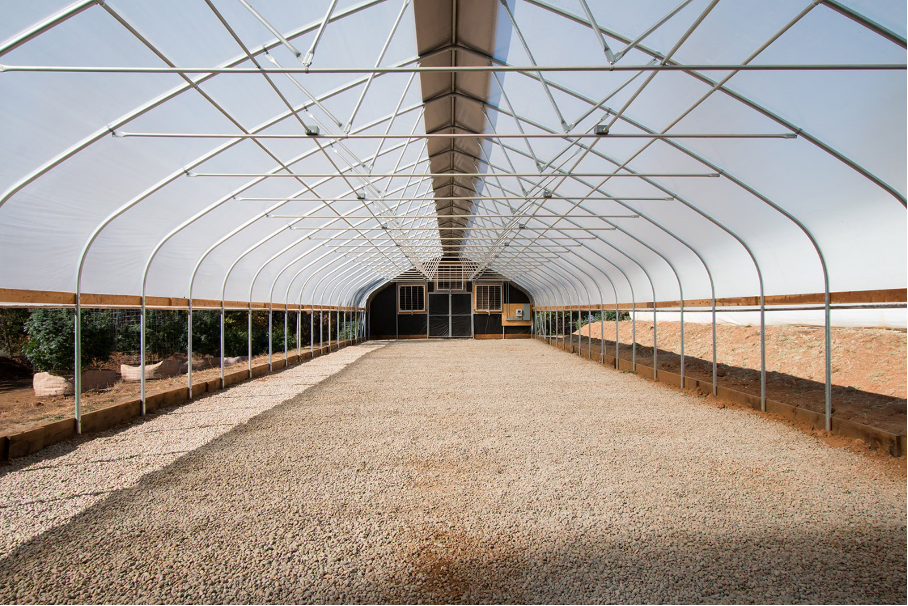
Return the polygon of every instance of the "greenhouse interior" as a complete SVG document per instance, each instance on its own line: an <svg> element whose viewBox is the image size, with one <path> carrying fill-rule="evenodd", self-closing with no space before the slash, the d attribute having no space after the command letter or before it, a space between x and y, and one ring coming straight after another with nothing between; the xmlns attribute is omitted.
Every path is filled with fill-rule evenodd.
<svg viewBox="0 0 908 606"><path fill-rule="evenodd" d="M906 339L908 296L906 3L896 0L311 0L43 0L0 5L0 501L0 603L315 603L822 602L906 603Z"/></svg>

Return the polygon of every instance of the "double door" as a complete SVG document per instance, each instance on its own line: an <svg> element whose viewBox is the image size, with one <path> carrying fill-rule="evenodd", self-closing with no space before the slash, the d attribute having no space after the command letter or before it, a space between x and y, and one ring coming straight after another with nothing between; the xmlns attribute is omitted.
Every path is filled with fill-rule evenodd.
<svg viewBox="0 0 908 606"><path fill-rule="evenodd" d="M428 294L428 337L433 338L469 338L473 336L472 313L472 293L458 293L436 292Z"/></svg>

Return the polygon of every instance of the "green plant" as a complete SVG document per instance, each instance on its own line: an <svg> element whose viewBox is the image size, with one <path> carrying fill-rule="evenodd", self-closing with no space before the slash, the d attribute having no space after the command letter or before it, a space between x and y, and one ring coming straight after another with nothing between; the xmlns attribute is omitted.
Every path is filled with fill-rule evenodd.
<svg viewBox="0 0 908 606"><path fill-rule="evenodd" d="M37 371L65 371L72 372L74 368L74 309L35 309L24 325L28 336L24 347L26 356ZM109 312L92 312L82 314L81 331L81 361L84 368L97 361L105 361L109 358L113 348L113 327Z"/></svg>
<svg viewBox="0 0 908 606"><path fill-rule="evenodd" d="M0 313L0 355L19 360L25 359L25 353L24 348L27 337L25 330L25 324L29 317L30 313L28 309L10 308L1 308Z"/></svg>

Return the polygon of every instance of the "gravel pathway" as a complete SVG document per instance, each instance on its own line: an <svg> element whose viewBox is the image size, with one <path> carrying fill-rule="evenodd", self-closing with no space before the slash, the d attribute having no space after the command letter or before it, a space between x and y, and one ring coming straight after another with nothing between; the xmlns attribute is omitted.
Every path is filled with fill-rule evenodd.
<svg viewBox="0 0 908 606"><path fill-rule="evenodd" d="M744 411L705 405L703 399L591 363L533 341L403 341L380 348L279 406L257 407L267 387L275 400L303 391L298 368L218 394L225 406L256 408L245 421L199 443L175 448L169 463L120 487L110 480L119 468L82 469L84 489L105 492L79 514L20 545L0 563L0 601L83 602L737 602L906 603L906 482L875 460L828 446L792 428ZM33 484L31 498L59 498L62 486ZM6 473L0 495L8 503L8 479L32 472L26 467ZM320 359L327 364L369 348L361 345ZM63 457L46 457L42 465L55 466Z"/></svg>
<svg viewBox="0 0 908 606"><path fill-rule="evenodd" d="M168 466L181 456L197 449L257 415L300 393L342 369L363 355L388 342L372 342L358 347L347 348L277 374L258 379L134 421L133 426L125 430L117 429L56 444L32 456L16 460L7 468L0 468L0 557L6 556L18 546L80 513L115 491L135 485L143 476Z"/></svg>

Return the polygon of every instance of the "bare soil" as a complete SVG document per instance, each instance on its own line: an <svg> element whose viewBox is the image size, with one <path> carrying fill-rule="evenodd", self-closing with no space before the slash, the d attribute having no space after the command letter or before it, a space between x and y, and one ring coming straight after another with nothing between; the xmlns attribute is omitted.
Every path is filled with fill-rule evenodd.
<svg viewBox="0 0 908 606"><path fill-rule="evenodd" d="M74 396L35 397L30 373L22 374L21 367L13 368L11 364L0 364L0 435L11 435L48 422L74 417ZM140 383L119 381L109 389L82 392L82 412L89 412L138 398L140 393ZM150 395L187 385L186 373L168 378L146 381L146 394ZM201 370L193 370L193 384L201 383L220 376L220 367ZM247 361L225 367L226 374L246 367ZM267 354L253 358L253 365L264 363L268 358ZM274 363L283 360L283 351L272 356ZM103 366L118 369L118 365L111 363Z"/></svg>
<svg viewBox="0 0 908 606"><path fill-rule="evenodd" d="M906 332L897 330L857 328L832 328L832 396L834 416L904 435L906 428ZM824 330L819 327L793 326L767 326L766 333L767 398L823 413L825 405L825 369ZM760 394L760 328L753 326L717 325L718 385L755 395ZM703 380L712 381L712 332L710 324L685 323L685 374ZM680 372L680 322L659 322L657 326L659 368L671 372ZM639 320L636 324L636 358L638 363L652 367L653 324ZM619 321L619 358L631 360L632 327L631 321ZM599 322L580 328L574 335L582 334L584 351L591 335L596 351L601 337ZM614 355L615 322L604 322L607 353Z"/></svg>

